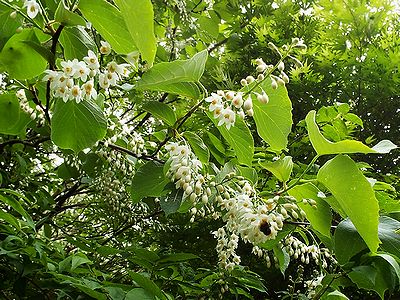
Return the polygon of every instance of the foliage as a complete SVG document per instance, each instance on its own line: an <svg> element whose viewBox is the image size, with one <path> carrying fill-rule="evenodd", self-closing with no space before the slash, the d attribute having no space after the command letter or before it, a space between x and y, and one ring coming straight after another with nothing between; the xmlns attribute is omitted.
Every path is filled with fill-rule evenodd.
<svg viewBox="0 0 400 300"><path fill-rule="evenodd" d="M371 299L400 296L400 218L398 156L398 55L398 13L383 1L314 1L158 0L112 1L0 0L0 233L0 297L6 299Z"/></svg>

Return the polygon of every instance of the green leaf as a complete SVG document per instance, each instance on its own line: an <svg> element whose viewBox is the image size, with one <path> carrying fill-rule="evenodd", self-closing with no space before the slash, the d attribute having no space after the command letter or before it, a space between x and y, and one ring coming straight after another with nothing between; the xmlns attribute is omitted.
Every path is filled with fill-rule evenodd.
<svg viewBox="0 0 400 300"><path fill-rule="evenodd" d="M254 151L254 141L251 133L249 129L243 120L239 118L236 119L235 125L228 130L225 126L218 126L218 120L214 118L212 113L208 112L207 115L212 121L218 129L224 138L233 149L237 158L239 163L251 167Z"/></svg>
<svg viewBox="0 0 400 300"><path fill-rule="evenodd" d="M337 290L334 291L327 294L326 300L348 300L349 298L345 295L339 291Z"/></svg>
<svg viewBox="0 0 400 300"><path fill-rule="evenodd" d="M115 52L122 54L127 54L136 50L135 42L130 34L120 11L114 6L105 0L80 0L78 5L80 10L86 19L90 21L95 29L99 32L104 39L109 42Z"/></svg>
<svg viewBox="0 0 400 300"><path fill-rule="evenodd" d="M160 299L166 299L166 298L158 286L152 281L147 277L138 273L133 273L135 272L128 271L131 278L141 287L154 297L156 296Z"/></svg>
<svg viewBox="0 0 400 300"><path fill-rule="evenodd" d="M264 104L257 100L257 96L252 93L254 115L254 119L256 123L257 131L261 138L270 145L271 150L278 152L286 148L288 141L288 136L291 131L292 123L293 125L292 116L292 105L285 86L280 86L274 90L271 86L271 80L269 79L264 81L261 85L254 90L255 92L262 93L261 87L266 92L269 98L269 102ZM246 87L242 90L246 91Z"/></svg>
<svg viewBox="0 0 400 300"><path fill-rule="evenodd" d="M348 113L344 115L343 116L344 119L353 123L362 127L363 129L363 122L361 118L356 115L352 113Z"/></svg>
<svg viewBox="0 0 400 300"><path fill-rule="evenodd" d="M15 94L16 93L5 93L0 95L0 133L5 133L12 128L19 122L20 116L20 109L19 102Z"/></svg>
<svg viewBox="0 0 400 300"><path fill-rule="evenodd" d="M183 191L184 190L180 189L172 192L170 195L161 197L160 200L160 206L161 208L165 213L167 215L174 213L178 210L181 204L183 197Z"/></svg>
<svg viewBox="0 0 400 300"><path fill-rule="evenodd" d="M143 288L136 288L131 290L126 294L125 299L126 300L154 300L154 296Z"/></svg>
<svg viewBox="0 0 400 300"><path fill-rule="evenodd" d="M194 133L188 131L183 133L184 138L188 141L191 147L195 154L199 159L202 163L208 163L210 157L210 153L209 150L203 141L199 136Z"/></svg>
<svg viewBox="0 0 400 300"><path fill-rule="evenodd" d="M105 136L107 127L107 122L103 113L97 105L92 100L85 100L78 103L74 101L63 102L61 99L57 99L56 102L52 120L52 125L51 138L54 143L62 149L70 149L77 152L90 147Z"/></svg>
<svg viewBox="0 0 400 300"><path fill-rule="evenodd" d="M59 4L55 13L55 20L65 26L74 26L78 25L82 26L86 26L86 22L82 17L75 13L70 11L65 5L64 1L62 0L59 3Z"/></svg>
<svg viewBox="0 0 400 300"><path fill-rule="evenodd" d="M6 129L0 127L0 133L11 135L19 135L25 132L27 127L32 121L29 114L26 113L21 110L20 113L18 122L13 125L13 126ZM2 110L0 107L0 117L2 114ZM8 116L4 118L7 120Z"/></svg>
<svg viewBox="0 0 400 300"><path fill-rule="evenodd" d="M345 140L337 142L332 142L328 140L323 136L318 127L315 121L315 111L313 110L307 114L306 119L307 128L310 140L312 144L318 155L334 154L349 153L388 153L394 149L398 147L388 140L384 140L380 142L375 146L371 148L358 141L350 140Z"/></svg>
<svg viewBox="0 0 400 300"><path fill-rule="evenodd" d="M329 189L339 203L343 210L349 217L368 246L371 252L376 252L379 244L378 233L379 205L373 190L370 184L359 169L354 161L346 155L339 155L328 161L319 171L317 177L318 181L322 183L325 187Z"/></svg>
<svg viewBox="0 0 400 300"><path fill-rule="evenodd" d="M72 256L71 267L71 272L75 270L78 267L83 264L89 264L92 262L82 253L77 254L79 255L74 255Z"/></svg>
<svg viewBox="0 0 400 300"><path fill-rule="evenodd" d="M16 18L12 18L10 15L14 10L2 4L0 4L0 51L9 38L15 34L18 27L20 27L22 22L22 17L18 15L17 14Z"/></svg>
<svg viewBox="0 0 400 300"><path fill-rule="evenodd" d="M235 165L237 166L235 166L238 172L238 175L242 176L248 180L255 185L257 183L258 177L257 172L254 168L243 166Z"/></svg>
<svg viewBox="0 0 400 300"><path fill-rule="evenodd" d="M84 28L80 26L75 26L77 27L64 28L60 36L60 42L63 47L64 51L64 55L66 59L71 60L75 58L78 59L82 59L88 54L88 50L93 50L91 51L97 52L97 48L93 40L90 36L84 29Z"/></svg>
<svg viewBox="0 0 400 300"><path fill-rule="evenodd" d="M33 29L23 29L22 32L13 35L7 42L0 53L0 70L2 69L8 73L12 77L19 80L30 79L39 75L47 68L47 61L39 54L26 46L25 41L29 41L38 42L38 40Z"/></svg>
<svg viewBox="0 0 400 300"><path fill-rule="evenodd" d="M8 223L14 227L18 230L20 229L20 227L18 219L12 215L6 212L1 209L0 210L0 220Z"/></svg>
<svg viewBox="0 0 400 300"><path fill-rule="evenodd" d="M380 219L379 227L378 231L379 237L382 243L381 246L382 249L400 258L400 232L397 231L400 229L400 222L394 219L387 216L381 216Z"/></svg>
<svg viewBox="0 0 400 300"><path fill-rule="evenodd" d="M74 283L71 285L77 288L81 291L93 298L99 300L107 300L107 296L104 294L100 292L96 291L93 289L81 284L76 284Z"/></svg>
<svg viewBox="0 0 400 300"><path fill-rule="evenodd" d="M378 257L384 260L390 267L394 272L395 276L393 276L395 283L394 281L393 287L396 286L398 286L400 282L400 268L399 264L395 258L388 254L383 253L373 254L374 257Z"/></svg>
<svg viewBox="0 0 400 300"><path fill-rule="evenodd" d="M274 247L273 250L275 257L277 257L280 269L281 272L283 276L285 276L285 272L289 265L290 261L290 257L286 250L278 245Z"/></svg>
<svg viewBox="0 0 400 300"><path fill-rule="evenodd" d="M154 33L154 13L152 4L150 0L137 0L133 1L125 0L115 0L115 2L119 8L128 30L141 54L143 59L146 60L149 65L152 66L155 58L157 47L156 39Z"/></svg>
<svg viewBox="0 0 400 300"><path fill-rule="evenodd" d="M335 231L334 235L335 255L338 262L343 265L349 261L353 256L357 254L363 250L367 247L365 243L360 236L350 219L348 218L340 222ZM351 243L348 242L351 241Z"/></svg>
<svg viewBox="0 0 400 300"><path fill-rule="evenodd" d="M293 164L292 157L290 156L286 156L283 158L281 158L275 161L270 162L268 161L259 162L260 166L266 169L272 173L279 181L283 182L287 182L289 179L293 168Z"/></svg>
<svg viewBox="0 0 400 300"><path fill-rule="evenodd" d="M154 116L164 121L169 125L172 126L175 124L176 120L176 115L173 109L168 105L164 103L156 101L150 101L146 103L145 103L142 108L146 111L150 113Z"/></svg>
<svg viewBox="0 0 400 300"><path fill-rule="evenodd" d="M198 99L200 95L200 91L195 83L199 81L204 71L205 65L208 55L207 49L198 53L188 60L179 60L171 62L165 62L154 65L149 71L145 73L137 83L135 88L142 90L162 91Z"/></svg>
<svg viewBox="0 0 400 300"><path fill-rule="evenodd" d="M317 187L310 183L306 183L304 184L295 186L288 191L289 195L295 197L298 202L298 206L306 212L306 217L310 222L314 229L327 237L331 236L330 232L332 217L331 211L329 205L325 201L321 199L317 196L319 191ZM312 199L316 201L316 208L315 208L308 204L305 204L301 201L304 199Z"/></svg>
<svg viewBox="0 0 400 300"><path fill-rule="evenodd" d="M161 196L165 186L166 186L169 181L165 176L163 170L163 165L161 165L151 161L149 161L138 169L135 175L132 180L131 191L131 197L134 203L138 202L145 197L149 196L156 197Z"/></svg>
<svg viewBox="0 0 400 300"><path fill-rule="evenodd" d="M158 260L157 263L167 263L174 262L172 263L186 261L194 259L198 259L200 258L196 255L189 253L172 253L174 254L170 254L163 257Z"/></svg>
<svg viewBox="0 0 400 300"><path fill-rule="evenodd" d="M31 217L22 206L19 202L19 201L10 196L1 195L0 193L0 201L14 209L17 212L22 216L24 217L28 224L32 227L34 227L33 224L32 218Z"/></svg>

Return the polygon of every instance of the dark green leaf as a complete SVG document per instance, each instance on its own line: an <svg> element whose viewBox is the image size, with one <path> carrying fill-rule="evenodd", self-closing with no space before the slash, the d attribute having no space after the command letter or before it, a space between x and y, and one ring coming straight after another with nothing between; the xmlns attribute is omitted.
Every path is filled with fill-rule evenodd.
<svg viewBox="0 0 400 300"><path fill-rule="evenodd" d="M91 22L93 26L102 36L105 40L109 42L115 52L123 54L127 54L136 50L135 42L130 34L123 18L119 10L114 6L105 0L79 0L79 7L85 18Z"/></svg>
<svg viewBox="0 0 400 300"><path fill-rule="evenodd" d="M145 197L150 196L157 197L161 196L165 186L166 186L169 181L165 176L163 170L163 165L158 164L150 161L145 164L138 169L132 181L131 192L131 196L134 203L138 202Z"/></svg>
<svg viewBox="0 0 400 300"><path fill-rule="evenodd" d="M107 122L103 113L96 104L90 100L85 100L78 103L74 101L63 102L61 99L57 99L56 102L52 122L52 127L51 138L54 143L62 149L70 149L77 152L90 147L103 138L106 134Z"/></svg>

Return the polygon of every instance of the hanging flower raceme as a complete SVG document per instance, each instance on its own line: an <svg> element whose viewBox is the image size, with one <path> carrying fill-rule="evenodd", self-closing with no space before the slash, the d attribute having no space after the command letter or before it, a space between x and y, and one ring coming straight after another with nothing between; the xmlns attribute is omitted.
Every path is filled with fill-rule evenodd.
<svg viewBox="0 0 400 300"><path fill-rule="evenodd" d="M97 98L98 93L95 87L96 81L102 89L107 89L117 85L120 80L130 75L130 64L118 64L114 61L108 63L105 69L101 70L99 61L96 55L93 51L89 50L87 55L81 62L76 59L63 61L60 63L61 69L57 71L53 70L45 70L46 75L43 77L43 81L49 81L51 90L54 97L63 99L64 102L72 100L78 103L84 100L95 99ZM101 54L108 54L112 51L110 45L106 42L101 41Z"/></svg>

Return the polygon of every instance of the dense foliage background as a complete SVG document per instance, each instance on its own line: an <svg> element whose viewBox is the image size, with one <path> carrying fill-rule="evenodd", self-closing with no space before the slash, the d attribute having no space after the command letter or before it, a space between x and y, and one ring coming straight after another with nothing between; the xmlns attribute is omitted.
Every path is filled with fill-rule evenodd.
<svg viewBox="0 0 400 300"><path fill-rule="evenodd" d="M239 0L79 0L0 0L0 203L0 299L398 299L400 279L400 251L399 152L395 145L400 145L399 97L400 29L398 10L388 1L339 0L291 1Z"/></svg>

